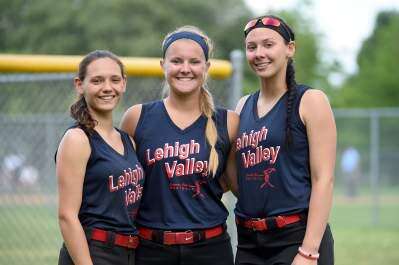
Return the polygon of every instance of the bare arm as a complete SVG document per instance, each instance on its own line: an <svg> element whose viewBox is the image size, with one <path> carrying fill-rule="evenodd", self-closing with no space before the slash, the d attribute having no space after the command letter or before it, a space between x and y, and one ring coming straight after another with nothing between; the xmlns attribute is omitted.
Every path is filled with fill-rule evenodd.
<svg viewBox="0 0 399 265"><path fill-rule="evenodd" d="M85 264L93 264L90 255L86 237L83 229L78 217L79 210L81 206L82 198L83 183L84 179L87 162L91 152L88 138L81 129L76 128L67 131L62 140L59 146L57 154L56 172L58 179L59 201L58 217L60 229L70 256L76 265Z"/></svg>
<svg viewBox="0 0 399 265"><path fill-rule="evenodd" d="M332 205L335 161L336 155L336 128L333 114L327 98L323 92L319 90L309 90L304 95L300 107L300 115L305 124L307 132L309 144L310 168L312 185L307 226L305 236L301 247L306 251L312 253L317 253L327 224ZM315 263L310 263L298 254L294 261L294 264L317 264Z"/></svg>
<svg viewBox="0 0 399 265"><path fill-rule="evenodd" d="M228 190L231 190L236 197L238 194L237 170L236 167L235 154L236 146L235 141L237 136L239 125L239 118L238 114L232 111L228 111L227 121L228 127L229 139L231 144L231 148L228 155L226 169L224 173L224 180Z"/></svg>
<svg viewBox="0 0 399 265"><path fill-rule="evenodd" d="M141 114L142 106L143 105L139 104L131 107L125 112L122 118L120 126L121 129L126 132L132 137L134 137L135 131Z"/></svg>

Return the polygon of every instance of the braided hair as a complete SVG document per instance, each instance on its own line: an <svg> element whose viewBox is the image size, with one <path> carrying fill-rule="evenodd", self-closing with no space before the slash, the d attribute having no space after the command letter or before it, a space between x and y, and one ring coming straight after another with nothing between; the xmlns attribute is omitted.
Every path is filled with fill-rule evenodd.
<svg viewBox="0 0 399 265"><path fill-rule="evenodd" d="M292 118L294 114L294 102L297 94L297 90L296 88L297 84L295 78L295 70L293 58L289 58L287 63L286 74L287 95L286 104L287 108L286 123L286 130L285 128L286 134L285 142L288 149L292 145L293 141L292 132ZM285 44L289 45L290 41L295 41L295 33L284 20L278 17L274 16L273 17L279 20L288 33L290 40L284 39Z"/></svg>
<svg viewBox="0 0 399 265"><path fill-rule="evenodd" d="M297 84L295 80L295 72L293 60L292 58L289 58L286 73L287 95L286 105L287 105L286 127L286 144L288 147L293 143L292 132L292 124L291 120L294 112L294 102L296 95L297 92L296 87Z"/></svg>

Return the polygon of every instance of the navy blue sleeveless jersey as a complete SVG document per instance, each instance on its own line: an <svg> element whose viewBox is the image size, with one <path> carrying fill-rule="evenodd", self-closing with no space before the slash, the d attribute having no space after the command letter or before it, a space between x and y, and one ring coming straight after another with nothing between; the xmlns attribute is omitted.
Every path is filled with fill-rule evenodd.
<svg viewBox="0 0 399 265"><path fill-rule="evenodd" d="M135 219L137 214L139 203L143 193L144 179L144 172L138 160L132 143L127 133L119 130L124 148L124 155L119 153L109 145L105 141L96 131L87 135L89 139L91 150L91 154L87 164L84 180L82 200L81 207L79 213L79 219L83 227L92 228L97 228L124 234L138 234L135 224Z"/></svg>
<svg viewBox="0 0 399 265"><path fill-rule="evenodd" d="M258 117L257 110L257 103L259 95L259 91L249 96L240 113L240 121L239 132L236 144L236 157L238 174L239 196L235 211L236 215L245 218L261 218L283 214L289 214L301 212L307 209L309 203L311 188L309 158L309 150L306 129L299 115L299 108L300 100L308 87L297 85L297 92L293 104L293 114L291 119L292 137L293 142L288 149L285 143L287 108L286 102L287 92L283 95L271 110L264 117Z"/></svg>
<svg viewBox="0 0 399 265"><path fill-rule="evenodd" d="M167 112L163 101L157 101L142 105L141 113L134 137L137 145L137 153L146 175L145 188L137 221L139 225L157 229L170 230L202 229L212 227L224 223L229 213L221 201L223 191L219 184L218 179L224 170L230 145L227 129L227 110L218 109L213 118L217 127L218 137L216 148L219 159L219 166L214 178L208 174L208 164L210 149L205 137L205 128L207 120L206 116L200 116L193 124L182 130L174 124Z"/></svg>

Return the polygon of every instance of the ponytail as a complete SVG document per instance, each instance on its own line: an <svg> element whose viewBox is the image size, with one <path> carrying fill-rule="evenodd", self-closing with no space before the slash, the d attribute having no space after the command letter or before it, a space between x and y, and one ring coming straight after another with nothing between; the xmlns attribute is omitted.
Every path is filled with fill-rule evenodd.
<svg viewBox="0 0 399 265"><path fill-rule="evenodd" d="M206 80L208 76L204 75L204 83L201 88L200 95L200 111L206 116L207 120L205 132L207 142L210 146L209 164L208 169L208 173L212 173L212 177L214 177L218 168L219 163L218 154L215 148L218 136L217 132L216 125L212 117L215 112L214 102L211 94L207 88ZM202 31L198 28L194 26L188 25L181 27L172 32L167 34L162 44L164 56L167 48L171 44L167 42L169 42L172 35L184 32L190 32L201 36L203 40L199 40L195 41L202 47L207 62L210 57L211 57L213 49L213 44L210 38ZM167 82L165 82L163 92L163 96L166 97L169 91L169 86Z"/></svg>
<svg viewBox="0 0 399 265"><path fill-rule="evenodd" d="M81 95L80 95L78 100L70 106L70 114L72 118L76 121L79 127L86 131L91 132L93 131L98 122L92 117L87 106L87 104L85 98Z"/></svg>
<svg viewBox="0 0 399 265"><path fill-rule="evenodd" d="M201 87L200 102L200 110L207 118L206 128L205 133L207 141L210 146L210 150L209 163L208 172L211 172L213 177L215 176L219 163L218 154L216 150L216 144L218 136L216 126L214 121L212 117L215 111L214 106L214 102L212 96L206 87Z"/></svg>
<svg viewBox="0 0 399 265"><path fill-rule="evenodd" d="M293 143L292 134L292 122L291 122L294 111L294 100L296 96L296 90L295 71L293 62L292 58L289 58L287 66L286 74L287 94L287 100L286 102L287 106L286 127L286 140L285 138L286 146L289 147Z"/></svg>

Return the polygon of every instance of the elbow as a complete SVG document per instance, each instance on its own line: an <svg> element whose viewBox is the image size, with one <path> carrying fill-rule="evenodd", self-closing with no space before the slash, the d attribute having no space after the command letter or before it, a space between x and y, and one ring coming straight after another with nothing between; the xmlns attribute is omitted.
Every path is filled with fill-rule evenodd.
<svg viewBox="0 0 399 265"><path fill-rule="evenodd" d="M334 175L327 174L327 175L312 178L312 186L315 188L321 188L326 191L330 190L332 191L334 187L334 179L335 181Z"/></svg>
<svg viewBox="0 0 399 265"><path fill-rule="evenodd" d="M69 227L78 222L79 223L78 215L76 214L64 211L59 211L58 214L58 221L61 231L63 232Z"/></svg>

